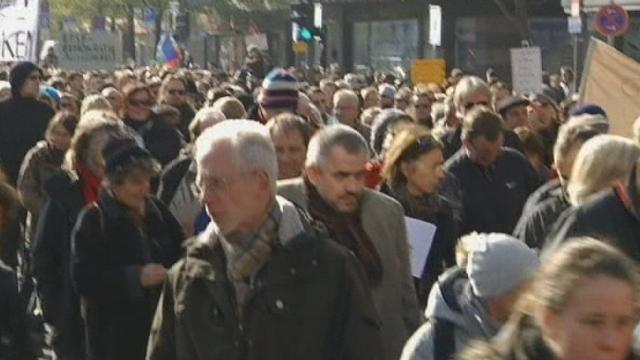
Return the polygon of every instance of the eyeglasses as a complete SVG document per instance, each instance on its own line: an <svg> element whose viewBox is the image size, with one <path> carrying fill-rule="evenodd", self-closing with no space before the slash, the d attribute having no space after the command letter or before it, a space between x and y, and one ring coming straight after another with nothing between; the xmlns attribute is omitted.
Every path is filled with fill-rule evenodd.
<svg viewBox="0 0 640 360"><path fill-rule="evenodd" d="M489 103L486 101L479 101L481 102L477 102L473 103L473 102L465 104L464 106L465 110L469 110L476 106L489 106Z"/></svg>
<svg viewBox="0 0 640 360"><path fill-rule="evenodd" d="M140 100L130 100L129 103L131 106L136 107L140 107L144 106L145 107L149 107L153 105L153 103L149 100L142 101Z"/></svg>
<svg viewBox="0 0 640 360"><path fill-rule="evenodd" d="M239 179L242 178L248 174L255 172L256 171L249 171L240 173L233 176L226 177L206 176L198 176L196 180L196 185L198 190L202 193L207 192L211 194L219 194L227 192L229 189L230 185Z"/></svg>
<svg viewBox="0 0 640 360"><path fill-rule="evenodd" d="M186 92L185 90L169 89L167 91L170 95L177 96L182 96L186 94Z"/></svg>

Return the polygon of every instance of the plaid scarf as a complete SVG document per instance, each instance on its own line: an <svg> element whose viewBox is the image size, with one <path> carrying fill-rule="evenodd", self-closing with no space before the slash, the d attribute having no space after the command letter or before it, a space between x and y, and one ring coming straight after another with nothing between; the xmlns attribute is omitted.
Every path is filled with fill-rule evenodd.
<svg viewBox="0 0 640 360"><path fill-rule="evenodd" d="M282 217L282 213L277 201L274 201L266 219L260 227L252 234L241 236L234 235L225 237L220 234L216 234L219 239L225 253L227 260L227 274L234 286L236 294L236 300L238 308L238 314L241 315L250 289L250 281L252 277L260 267L264 264L271 254L273 245L278 237L278 228Z"/></svg>

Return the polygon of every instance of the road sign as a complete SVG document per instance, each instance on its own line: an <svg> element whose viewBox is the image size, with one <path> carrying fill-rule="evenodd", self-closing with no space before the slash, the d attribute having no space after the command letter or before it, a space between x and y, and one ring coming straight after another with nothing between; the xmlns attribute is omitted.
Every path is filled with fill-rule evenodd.
<svg viewBox="0 0 640 360"><path fill-rule="evenodd" d="M607 36L614 37L622 35L628 30L629 24L629 16L626 10L622 6L611 4L612 5L603 6L596 16L596 28L602 35Z"/></svg>
<svg viewBox="0 0 640 360"><path fill-rule="evenodd" d="M568 17L568 32L571 34L580 34L582 31L582 21L581 17Z"/></svg>

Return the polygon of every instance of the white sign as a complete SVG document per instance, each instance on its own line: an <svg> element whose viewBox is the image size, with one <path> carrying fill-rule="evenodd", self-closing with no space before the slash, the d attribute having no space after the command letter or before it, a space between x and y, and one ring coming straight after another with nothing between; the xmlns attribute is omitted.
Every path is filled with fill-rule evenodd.
<svg viewBox="0 0 640 360"><path fill-rule="evenodd" d="M323 24L323 7L321 3L315 3L314 6L314 26L319 29L321 29Z"/></svg>
<svg viewBox="0 0 640 360"><path fill-rule="evenodd" d="M405 217L407 231L407 235L410 247L410 255L412 276L420 278L421 277L434 239L437 228L435 225L424 221L409 217Z"/></svg>
<svg viewBox="0 0 640 360"><path fill-rule="evenodd" d="M106 32L63 32L56 48L56 54L58 55L60 67L71 70L114 70L122 61L122 52L121 45L118 34Z"/></svg>
<svg viewBox="0 0 640 360"><path fill-rule="evenodd" d="M0 0L0 61L37 61L37 35L39 20L39 0Z"/></svg>
<svg viewBox="0 0 640 360"><path fill-rule="evenodd" d="M252 46L252 45L256 47L260 50L267 51L268 49L268 43L266 35L263 33L257 33L259 34L255 34L247 35L245 37L245 43L246 47Z"/></svg>
<svg viewBox="0 0 640 360"><path fill-rule="evenodd" d="M511 49L511 57L512 79L513 89L517 94L536 93L540 93L542 90L542 69L541 52L539 47L529 47L527 48L515 48Z"/></svg>
<svg viewBox="0 0 640 360"><path fill-rule="evenodd" d="M588 13L598 12L602 6L610 5L614 3L623 7L628 11L640 10L640 0L614 0L616 1L608 0L582 0L581 11ZM566 14L571 14L572 3L573 5L575 0L562 0L562 5L564 9Z"/></svg>
<svg viewBox="0 0 640 360"><path fill-rule="evenodd" d="M442 11L440 6L436 5L429 5L429 44L436 46L441 46L442 24Z"/></svg>
<svg viewBox="0 0 640 360"><path fill-rule="evenodd" d="M580 34L582 31L582 21L581 17L568 17L568 32L571 34Z"/></svg>

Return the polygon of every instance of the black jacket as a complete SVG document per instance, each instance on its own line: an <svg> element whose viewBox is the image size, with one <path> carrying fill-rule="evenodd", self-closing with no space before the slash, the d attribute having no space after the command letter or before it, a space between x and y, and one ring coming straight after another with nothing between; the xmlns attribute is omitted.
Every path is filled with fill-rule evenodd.
<svg viewBox="0 0 640 360"><path fill-rule="evenodd" d="M85 204L82 188L79 178L75 174L65 171L60 171L49 179L45 186L49 198L40 214L34 238L33 251L33 273L37 283L37 287L45 321L54 327L56 334L54 341L54 349L58 355L70 358L83 358L84 349L82 320L80 314L78 297L71 285L70 268L69 263L71 250L70 245L71 233L79 212Z"/></svg>
<svg viewBox="0 0 640 360"><path fill-rule="evenodd" d="M147 202L144 225L138 227L127 208L103 190L97 203L89 205L82 210L73 232L71 270L74 285L81 298L87 336L87 351L90 359L137 360L145 358L147 341L152 319L160 292L160 286L153 288L143 288L140 282L141 267L150 263L158 263L169 269L181 256L181 244L184 237L181 227L160 201L151 197Z"/></svg>
<svg viewBox="0 0 640 360"><path fill-rule="evenodd" d="M192 140L190 138L189 126L195 116L195 112L189 104L185 104L177 108L180 112L180 123L178 128L183 137L187 142Z"/></svg>
<svg viewBox="0 0 640 360"><path fill-rule="evenodd" d="M462 217L461 234L465 234L473 231L511 233L520 217L523 206L528 196L539 186L539 178L535 171L523 155L516 151L508 148L503 148L501 154L493 165L487 168L481 166L471 161L465 150L462 149L446 162L445 169L456 177L459 181L462 194L463 213Z"/></svg>
<svg viewBox="0 0 640 360"><path fill-rule="evenodd" d="M15 186L18 177L21 164L28 150L32 148L38 141L44 139L44 134L50 120L54 114L54 110L46 104L35 99L19 97L0 102L0 163L8 175L10 183Z"/></svg>
<svg viewBox="0 0 640 360"><path fill-rule="evenodd" d="M543 252L545 256L551 253L561 245L572 238L582 236L589 236L610 243L616 247L636 261L640 261L640 243L637 238L640 233L640 214L639 209L640 199L636 185L635 168L626 187L621 184L589 201L582 206L568 210L558 222L547 239L548 243Z"/></svg>
<svg viewBox="0 0 640 360"><path fill-rule="evenodd" d="M138 133L142 140L146 149L151 153L154 158L160 162L163 166L167 164L178 156L183 144L183 140L179 131L163 123L152 116L147 122L138 122L125 118L124 122Z"/></svg>
<svg viewBox="0 0 640 360"><path fill-rule="evenodd" d="M170 204L183 178L194 160L190 157L180 157L167 164L160 177L160 182L158 190L158 197L167 207Z"/></svg>
<svg viewBox="0 0 640 360"><path fill-rule="evenodd" d="M15 273L7 266L0 261L0 358L4 360L18 360L35 359L32 346L29 340L25 305L22 298L18 293L18 286Z"/></svg>
<svg viewBox="0 0 640 360"><path fill-rule="evenodd" d="M555 191L551 192L549 197L537 204L528 208L526 205L513 233L513 235L523 241L530 247L538 249L542 249L545 243L546 238L549 233L558 219L564 211L570 208L570 204L566 193L562 187L556 187Z"/></svg>
<svg viewBox="0 0 640 360"><path fill-rule="evenodd" d="M406 216L431 223L437 227L431 248L429 252L423 273L416 283L416 290L422 309L426 306L429 293L433 285L444 271L456 264L455 251L458 235L458 225L455 220L449 201L445 198L439 195L434 195L429 197L417 198L410 198L405 194L395 192L385 183L380 191L398 200L403 207Z"/></svg>

